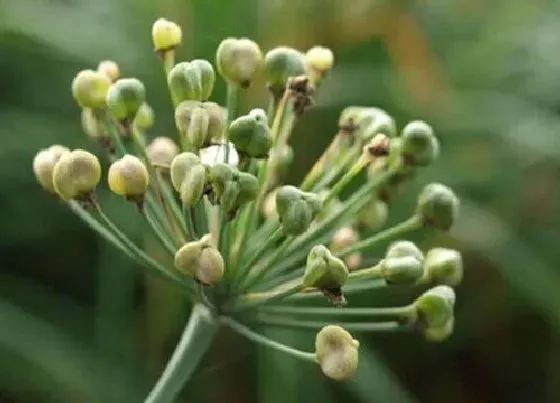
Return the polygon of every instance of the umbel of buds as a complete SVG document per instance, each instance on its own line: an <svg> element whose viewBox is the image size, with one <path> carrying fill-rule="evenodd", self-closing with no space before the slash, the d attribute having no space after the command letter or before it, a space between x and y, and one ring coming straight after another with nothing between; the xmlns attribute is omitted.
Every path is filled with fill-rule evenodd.
<svg viewBox="0 0 560 403"><path fill-rule="evenodd" d="M283 232L287 235L298 235L305 231L309 226L322 207L322 203L319 197L312 193L304 192L293 186L288 185L280 188L276 194L276 210L282 225Z"/></svg>
<svg viewBox="0 0 560 403"><path fill-rule="evenodd" d="M230 126L228 132L228 138L235 146L240 154L255 158L263 158L267 157L272 144L272 140L267 120L266 113L261 109L253 109L248 115L242 116L233 121Z"/></svg>
<svg viewBox="0 0 560 403"><path fill-rule="evenodd" d="M168 84L174 103L178 104L183 101L187 100L206 101L211 96L215 81L215 73L213 67L207 60L199 59L189 62L182 62L175 65L170 71L168 75Z"/></svg>
<svg viewBox="0 0 560 403"><path fill-rule="evenodd" d="M195 306L176 351L146 402L176 401L181 381L190 377L221 324L252 340L307 362L318 363L324 375L334 380L346 380L358 369L358 343L348 331L387 332L415 329L428 341L444 341L454 331L454 290L463 278L463 261L459 251L434 246L424 251L405 238L409 232L424 229L449 230L457 219L460 201L449 187L435 182L424 186L409 217L385 229L393 200L418 172L437 161L441 147L430 124L417 119L398 131L396 122L387 111L368 105L344 107L327 148L300 182L286 181L296 153L294 137L302 115L314 105L313 98L334 65L333 51L321 46L313 46L305 53L283 45L269 50L264 57L258 44L248 38L226 38L217 47L214 63L203 59L177 60L175 50L182 43L182 30L176 23L162 18L152 25L152 41L172 102L176 133L163 136L154 132L155 114L143 83L108 59L99 63L96 70L82 70L72 79L72 95L80 108L83 131L103 152L110 165L105 176L109 189L130 202L162 250L149 250L126 234L102 208L106 197L96 197L95 190L103 175L99 159L88 151L55 145L39 151L32 162L35 179L58 203L68 207L93 230L132 259L137 266L159 276ZM315 351L303 351L273 340L251 328L268 324L316 330ZM421 290L417 299L399 306L373 307L370 298L350 299L352 293L388 292L404 287ZM245 88L260 83L269 103L249 105ZM223 99L215 99L215 80L222 78L227 88ZM330 305L312 306L315 301L326 298ZM365 306L351 306L360 300Z"/></svg>
<svg viewBox="0 0 560 403"><path fill-rule="evenodd" d="M147 190L149 181L148 170L142 161L134 155L126 155L113 163L110 167L108 173L108 184L111 190L116 194L124 197L130 200L137 201L142 201Z"/></svg>
<svg viewBox="0 0 560 403"><path fill-rule="evenodd" d="M80 149L63 153L54 167L53 174L53 186L55 191L62 199L66 200L88 198L92 193L100 181L101 177L101 167L98 159L95 155Z"/></svg>
<svg viewBox="0 0 560 403"><path fill-rule="evenodd" d="M256 75L262 67L263 63L263 56L260 47L252 40L245 38L227 38L221 42L217 50L216 57L216 65L221 76L229 83L237 85L243 88L248 88Z"/></svg>
<svg viewBox="0 0 560 403"><path fill-rule="evenodd" d="M332 379L339 381L345 380L351 377L357 369L359 360L358 347L359 349L359 342L353 338L351 334L341 327L333 325L330 325L322 328L320 332L316 335L315 346L315 356L320 365L321 369L325 375Z"/></svg>
<svg viewBox="0 0 560 403"><path fill-rule="evenodd" d="M178 250L175 255L175 267L182 272L193 277L202 284L209 286L217 284L222 278L224 271L224 262L222 257L218 250L212 244L211 234L207 234L199 240L187 243Z"/></svg>

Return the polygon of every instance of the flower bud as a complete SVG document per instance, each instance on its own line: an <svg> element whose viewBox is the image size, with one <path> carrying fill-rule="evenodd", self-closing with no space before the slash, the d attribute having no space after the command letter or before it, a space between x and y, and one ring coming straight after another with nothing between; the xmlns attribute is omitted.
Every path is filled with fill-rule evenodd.
<svg viewBox="0 0 560 403"><path fill-rule="evenodd" d="M342 227L335 232L331 243L330 248L335 254L351 246L359 241L359 235L357 231L350 226L346 227ZM360 252L349 255L343 259L349 270L356 269L361 264L362 258Z"/></svg>
<svg viewBox="0 0 560 403"><path fill-rule="evenodd" d="M325 47L319 46L315 46L308 50L305 55L306 64L310 69L319 73L322 75L331 70L334 64L334 56L331 50Z"/></svg>
<svg viewBox="0 0 560 403"><path fill-rule="evenodd" d="M95 110L88 108L82 108L81 119L82 127L85 133L89 138L94 140L98 140L108 135L107 129L105 125L97 116Z"/></svg>
<svg viewBox="0 0 560 403"><path fill-rule="evenodd" d="M263 56L260 48L256 42L246 38L227 38L221 42L217 50L216 57L216 63L219 73L228 83L238 85L243 88L249 87L255 76L262 66L263 62Z"/></svg>
<svg viewBox="0 0 560 403"><path fill-rule="evenodd" d="M144 132L152 127L154 123L154 113L152 108L147 103L143 103L140 107L134 119L134 124L140 131Z"/></svg>
<svg viewBox="0 0 560 403"><path fill-rule="evenodd" d="M149 177L147 169L143 162L135 156L131 155L126 155L114 162L110 167L108 173L108 184L111 191L118 195L123 196L131 200L142 200L147 190L149 181Z"/></svg>
<svg viewBox="0 0 560 403"><path fill-rule="evenodd" d="M433 129L429 125L422 121L413 121L406 125L402 132L401 138L402 138L401 152L404 160L407 164L418 166L426 166L432 163L437 157L439 153L439 143L433 132Z"/></svg>
<svg viewBox="0 0 560 403"><path fill-rule="evenodd" d="M278 47L269 51L265 56L265 67L267 82L269 88L273 94L280 96L284 93L289 78L294 77L301 76L306 74L306 63L304 55L300 52L292 48L286 47Z"/></svg>
<svg viewBox="0 0 560 403"><path fill-rule="evenodd" d="M164 52L172 50L181 44L182 36L182 31L180 26L175 23L164 18L159 18L154 23L152 27L152 39L155 52Z"/></svg>
<svg viewBox="0 0 560 403"><path fill-rule="evenodd" d="M179 153L179 149L173 140L167 137L155 137L152 141L147 147L147 151L150 158L151 163L155 166L166 167L170 166L175 156Z"/></svg>
<svg viewBox="0 0 560 403"><path fill-rule="evenodd" d="M463 266L461 254L456 250L444 248L436 248L429 250L424 261L424 275L422 281L427 283L438 284L443 284L451 286L455 286L460 283L463 277Z"/></svg>
<svg viewBox="0 0 560 403"><path fill-rule="evenodd" d="M182 272L193 277L199 282L204 285L214 285L220 281L223 276L224 270L224 262L222 257L218 250L211 244L211 235L207 234L197 241L187 243L176 252L175 257L175 267Z"/></svg>
<svg viewBox="0 0 560 403"><path fill-rule="evenodd" d="M276 194L276 208L283 230L286 235L297 235L302 233L309 228L310 224L317 215L322 207L322 203L318 196L312 193L304 192L293 186L282 186Z"/></svg>
<svg viewBox="0 0 560 403"><path fill-rule="evenodd" d="M266 158L272 145L272 139L267 119L266 113L261 109L253 109L248 115L242 116L234 120L230 125L228 131L228 139L233 143L240 154L255 158Z"/></svg>
<svg viewBox="0 0 560 403"><path fill-rule="evenodd" d="M180 195L182 202L190 207L194 207L202 198L204 191L204 186L206 182L206 169L202 164L199 157L192 153L186 152L178 155L172 160L170 172L172 184L174 188Z"/></svg>
<svg viewBox="0 0 560 403"><path fill-rule="evenodd" d="M246 203L256 198L259 187L258 179L249 173L239 172L236 168L220 163L209 168L208 178L212 188L210 199L212 203L220 203L226 213L228 220L232 219L240 207Z"/></svg>
<svg viewBox="0 0 560 403"><path fill-rule="evenodd" d="M424 255L422 252L413 242L409 241L400 240L392 243L388 248L385 257L386 259L406 257L412 257L420 262L424 262Z"/></svg>
<svg viewBox="0 0 560 403"><path fill-rule="evenodd" d="M399 284L410 285L415 283L423 276L423 271L422 262L412 256L405 256L401 257L385 258L381 263L381 274L388 284Z"/></svg>
<svg viewBox="0 0 560 403"><path fill-rule="evenodd" d="M98 64L97 71L102 73L109 78L111 82L115 82L120 76L120 71L119 67L117 63L111 60L105 60L103 61L102 61Z"/></svg>
<svg viewBox="0 0 560 403"><path fill-rule="evenodd" d="M208 101L202 103L202 108L206 110L208 114L209 119L208 132L208 137L212 142L221 143L223 140L225 132L227 120L227 111L222 107L216 103Z"/></svg>
<svg viewBox="0 0 560 403"><path fill-rule="evenodd" d="M182 101L177 107L175 111L175 123L182 136L187 140L190 146L197 150L203 147L207 147L210 143L209 129L210 127L210 116L207 109L204 108L202 103L197 101Z"/></svg>
<svg viewBox="0 0 560 403"><path fill-rule="evenodd" d="M455 302L455 293L451 287L444 285L439 285L425 292L417 298L414 304L418 317L418 324L422 330L427 329L440 328L446 325L453 317L453 310Z"/></svg>
<svg viewBox="0 0 560 403"><path fill-rule="evenodd" d="M114 117L121 121L132 121L135 117L142 104L144 103L146 97L144 84L136 78L122 78L113 83L108 92L106 100L108 108Z"/></svg>
<svg viewBox="0 0 560 403"><path fill-rule="evenodd" d="M72 93L75 100L82 108L101 109L105 108L106 104L106 97L111 85L110 79L104 74L100 72L92 70L82 70L74 77L72 84Z"/></svg>
<svg viewBox="0 0 560 403"><path fill-rule="evenodd" d="M378 199L374 199L364 207L359 213L358 219L360 223L367 228L371 230L376 230L382 227L386 222L388 218L389 213L387 203L384 202Z"/></svg>
<svg viewBox="0 0 560 403"><path fill-rule="evenodd" d="M440 342L445 340L449 338L453 332L454 328L454 319L452 316L443 326L437 327L428 328L424 330L423 334L426 340L432 342Z"/></svg>
<svg viewBox="0 0 560 403"><path fill-rule="evenodd" d="M182 62L175 65L170 71L168 75L168 84L174 103L178 104L183 101L190 100L202 101L208 99L212 92L215 80L215 74L212 65L206 60L199 59L191 62Z"/></svg>
<svg viewBox="0 0 560 403"><path fill-rule="evenodd" d="M56 192L53 185L53 173L55 165L63 155L70 152L68 148L58 145L54 145L46 149L39 151L35 156L33 162L33 172L38 182L47 192L55 194Z"/></svg>
<svg viewBox="0 0 560 403"><path fill-rule="evenodd" d="M450 229L453 224L457 219L459 207L459 200L452 190L448 187L442 184L436 183L425 185L419 196L416 210L416 214L419 216L425 226L446 230Z"/></svg>
<svg viewBox="0 0 560 403"><path fill-rule="evenodd" d="M362 123L361 136L364 141L368 141L379 134L383 134L389 137L393 137L396 136L396 124L393 118L388 113L381 109L371 107L373 108L366 108L362 113Z"/></svg>
<svg viewBox="0 0 560 403"><path fill-rule="evenodd" d="M340 289L347 281L349 272L346 266L342 260L336 257L323 245L317 245L311 249L307 257L306 268L302 282L305 287L314 287L327 290L336 289Z"/></svg>
<svg viewBox="0 0 560 403"><path fill-rule="evenodd" d="M53 173L53 186L58 195L65 200L69 200L89 196L94 190L101 178L101 167L99 161L96 156L86 151L78 149L63 154L55 165Z"/></svg>
<svg viewBox="0 0 560 403"><path fill-rule="evenodd" d="M329 325L322 328L320 332L316 335L315 346L315 356L320 365L321 369L326 376L332 379L339 381L345 380L351 377L357 369L359 358L358 354L359 342L353 338L351 334L341 327L333 325Z"/></svg>

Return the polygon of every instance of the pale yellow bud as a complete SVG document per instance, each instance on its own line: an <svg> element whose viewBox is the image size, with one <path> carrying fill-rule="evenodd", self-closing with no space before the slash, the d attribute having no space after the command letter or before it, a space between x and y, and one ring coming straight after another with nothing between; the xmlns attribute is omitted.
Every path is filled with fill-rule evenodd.
<svg viewBox="0 0 560 403"><path fill-rule="evenodd" d="M306 63L309 68L323 74L328 71L331 70L334 64L334 56L331 50L325 47L320 46L316 46L306 51L305 57Z"/></svg>
<svg viewBox="0 0 560 403"><path fill-rule="evenodd" d="M159 18L154 23L152 27L152 39L155 52L165 52L173 49L180 45L182 40L182 32L181 27L177 24L164 18Z"/></svg>
<svg viewBox="0 0 560 403"><path fill-rule="evenodd" d="M148 145L147 150L152 165L164 167L169 167L175 156L179 154L179 149L173 140L167 137L157 137Z"/></svg>
<svg viewBox="0 0 560 403"><path fill-rule="evenodd" d="M110 167L108 173L108 183L109 187L115 194L129 198L135 198L142 197L147 191L149 181L149 177L147 169L143 162L138 158L132 155L126 155L113 163Z"/></svg>
<svg viewBox="0 0 560 403"><path fill-rule="evenodd" d="M63 199L68 200L89 196L94 190L101 178L101 167L98 158L94 155L84 150L78 149L71 152L63 153L61 157L55 165L53 173L53 185L55 190Z"/></svg>
<svg viewBox="0 0 560 403"><path fill-rule="evenodd" d="M120 71L119 67L117 63L111 60L105 60L100 62L97 68L97 71L101 72L111 80L111 82L115 82L116 80L120 78Z"/></svg>
<svg viewBox="0 0 560 403"><path fill-rule="evenodd" d="M59 145L54 145L46 149L39 151L34 158L33 163L33 172L38 182L44 189L50 193L56 193L53 184L53 174L54 168L59 159L66 153L70 152L69 148Z"/></svg>
<svg viewBox="0 0 560 403"><path fill-rule="evenodd" d="M333 325L323 327L316 337L315 346L315 352L316 358L319 363L324 374L332 379L341 381L350 378L355 372L357 368L359 359L358 355L359 342L353 338L351 334L341 327Z"/></svg>

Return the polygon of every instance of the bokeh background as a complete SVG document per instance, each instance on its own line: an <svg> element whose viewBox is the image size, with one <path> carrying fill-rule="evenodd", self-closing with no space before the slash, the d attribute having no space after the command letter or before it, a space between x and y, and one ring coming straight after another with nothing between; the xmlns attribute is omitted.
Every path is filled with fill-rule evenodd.
<svg viewBox="0 0 560 403"><path fill-rule="evenodd" d="M149 277L87 229L79 220L37 186L31 172L31 160L38 149L56 143L98 151L81 132L79 114L70 94L70 80L79 69L95 67L100 59L118 60L124 73L144 80L158 120L153 135L168 135L174 128L161 67L151 48L150 29L154 19L163 15L183 25L185 41L178 58L212 58L219 41L227 36L248 36L257 40L265 50L282 43L304 50L317 43L333 48L338 64L317 95L317 105L300 121L293 141L297 154L291 175L294 180L301 176L335 132L338 113L348 104L385 107L403 126L409 119L423 118L433 123L444 149L440 161L422 173L390 210L394 221L407 217L421 184L436 179L454 187L464 203L460 220L449 235L426 233L414 238L425 247L439 243L464 250L467 277L459 288L455 335L442 344L429 344L412 334L362 336L362 361L358 375L345 385L328 381L316 369L249 344L235 335L224 333L184 391L181 401L188 402L336 402L445 403L560 402L560 233L558 176L560 172L560 1L548 0L378 0L0 0L0 361L0 403L141 402L170 353L188 313L188 306L166 285ZM142 229L133 209L101 188L101 201L135 239L143 242ZM271 336L307 348L312 345L313 333L267 329ZM414 295L401 292L364 296L371 303L387 304L409 301ZM265 103L265 90L255 87L246 106ZM224 88L220 83L213 99L224 102Z"/></svg>

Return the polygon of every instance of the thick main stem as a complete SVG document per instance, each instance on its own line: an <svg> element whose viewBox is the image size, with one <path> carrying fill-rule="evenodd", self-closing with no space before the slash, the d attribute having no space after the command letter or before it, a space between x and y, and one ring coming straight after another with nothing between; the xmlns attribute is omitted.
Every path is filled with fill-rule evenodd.
<svg viewBox="0 0 560 403"><path fill-rule="evenodd" d="M196 304L193 308L191 315L172 356L168 362L164 371L144 403L172 403L180 392L184 385L189 379L205 353L210 346L214 335L218 327L218 323L209 310L202 304Z"/></svg>

